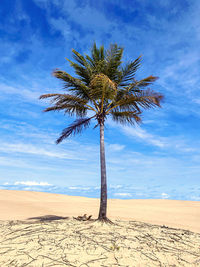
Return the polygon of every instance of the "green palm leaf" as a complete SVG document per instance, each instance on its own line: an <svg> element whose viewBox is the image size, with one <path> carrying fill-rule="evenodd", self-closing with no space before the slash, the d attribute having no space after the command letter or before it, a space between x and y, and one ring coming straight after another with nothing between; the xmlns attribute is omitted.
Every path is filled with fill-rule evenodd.
<svg viewBox="0 0 200 267"><path fill-rule="evenodd" d="M153 75L149 76L139 81L134 80L134 82L127 87L126 90L130 92L135 92L135 91L137 92L154 83L158 78L159 77L151 76Z"/></svg>
<svg viewBox="0 0 200 267"><path fill-rule="evenodd" d="M88 127L89 127L90 122L93 117L89 117L91 118L83 118L75 120L71 125L63 130L60 137L58 138L56 142L57 144L61 142L68 137L72 135L75 135L82 132L82 130Z"/></svg>
<svg viewBox="0 0 200 267"><path fill-rule="evenodd" d="M111 45L109 51L108 49L105 61L106 59L106 69L105 74L112 80L116 82L118 82L121 76L121 71L119 67L122 63L123 48L120 47L116 44L113 45Z"/></svg>
<svg viewBox="0 0 200 267"><path fill-rule="evenodd" d="M111 111L111 115L113 120L121 124L129 124L134 125L136 123L140 123L141 121L140 114L142 113L135 111L125 111L119 112L115 111Z"/></svg>
<svg viewBox="0 0 200 267"><path fill-rule="evenodd" d="M119 85L123 87L124 86L128 86L130 83L131 81L132 83L135 78L135 76L136 72L141 65L141 57L140 55L137 59L132 62L128 64L123 68L122 69L122 73Z"/></svg>

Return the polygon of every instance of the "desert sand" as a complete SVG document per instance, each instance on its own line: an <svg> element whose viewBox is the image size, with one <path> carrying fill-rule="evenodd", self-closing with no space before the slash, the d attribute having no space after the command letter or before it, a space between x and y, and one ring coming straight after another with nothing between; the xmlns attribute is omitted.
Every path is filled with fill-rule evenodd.
<svg viewBox="0 0 200 267"><path fill-rule="evenodd" d="M92 215L93 219L97 218L99 206L99 200L90 198L26 191L0 190L0 266L31 266L35 267L46 266L107 266L186 266L200 266L200 202L196 201L154 200L126 200L112 199L108 201L108 217L115 223L103 225L95 220L80 221L75 217L85 214Z"/></svg>
<svg viewBox="0 0 200 267"><path fill-rule="evenodd" d="M31 217L34 217L48 215L67 216L69 217L82 215L84 213L93 215L93 219L98 216L99 204L99 199L64 195L39 192L26 191L4 190L0 190L0 220L25 220ZM150 199L146 200L137 200L133 199L129 200L109 199L108 202L108 217L111 219L118 219L127 221L132 220L161 225L184 229L200 233L200 201L182 201L161 199L157 200Z"/></svg>

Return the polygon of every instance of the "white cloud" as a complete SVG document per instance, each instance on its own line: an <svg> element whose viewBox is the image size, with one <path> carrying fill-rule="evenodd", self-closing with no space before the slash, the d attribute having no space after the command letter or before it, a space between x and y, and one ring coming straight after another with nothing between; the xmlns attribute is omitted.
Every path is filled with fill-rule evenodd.
<svg viewBox="0 0 200 267"><path fill-rule="evenodd" d="M108 148L112 151L119 151L123 150L125 146L124 145L116 144L110 144Z"/></svg>
<svg viewBox="0 0 200 267"><path fill-rule="evenodd" d="M49 182L43 182L29 181L17 181L13 184L15 185L19 185L34 186L51 186L52 184L47 183Z"/></svg>
<svg viewBox="0 0 200 267"><path fill-rule="evenodd" d="M187 153L196 151L196 147L190 147L192 146L187 144L187 140L183 136L179 136L165 137L155 135L148 132L144 129L143 129L139 126L132 127L128 126L124 126L118 125L114 122L109 119L108 124L112 127L118 127L118 129L121 129L123 133L127 135L129 137L133 137L137 140L141 140L146 143L149 144L156 146L160 148L171 149L171 148L181 152L187 152Z"/></svg>
<svg viewBox="0 0 200 267"><path fill-rule="evenodd" d="M191 196L191 199L194 201L200 201L200 196Z"/></svg>
<svg viewBox="0 0 200 267"><path fill-rule="evenodd" d="M109 185L109 187L115 189L122 188L122 185Z"/></svg>
<svg viewBox="0 0 200 267"><path fill-rule="evenodd" d="M62 159L67 159L82 160L86 160L77 155L75 155L73 151L67 152L69 153L63 152L59 149L56 150L58 151L53 151L53 148L49 147L46 147L46 149L40 148L41 146L40 144L36 145L20 143L14 144L6 143L2 143L0 149L1 152L6 152L4 153L12 152L19 153L32 154L45 156L57 158Z"/></svg>
<svg viewBox="0 0 200 267"><path fill-rule="evenodd" d="M122 129L122 130L126 135L136 137L136 138L144 140L146 142L159 147L161 148L166 147L167 144L166 143L163 138L153 135L149 133L145 130L138 126L133 128L134 127L124 126L120 128Z"/></svg>
<svg viewBox="0 0 200 267"><path fill-rule="evenodd" d="M115 196L124 197L130 197L133 195L130 193L114 193Z"/></svg>
<svg viewBox="0 0 200 267"><path fill-rule="evenodd" d="M16 95L20 97L20 102L22 97L24 99L32 103L33 102L38 104L39 105L43 105L41 101L38 100L39 96L41 95L41 91L37 90L29 90L25 88L22 87L24 86L17 87L16 85L15 87L13 86L6 85L5 83L0 83L1 91L3 91L3 94L1 96L2 98L6 96L7 95L12 95L10 96Z"/></svg>
<svg viewBox="0 0 200 267"><path fill-rule="evenodd" d="M0 121L0 128L3 129L7 130L6 137L8 136L8 133L14 134L13 133L14 130L16 136L18 137L22 137L22 136L27 138L27 137L32 140L34 139L36 140L41 139L43 143L54 144L55 144L55 140L56 140L58 136L58 132L50 130L48 130L48 135L45 130L46 129L42 129L23 121L9 119L5 119ZM67 140L68 143L73 141L71 140Z"/></svg>
<svg viewBox="0 0 200 267"><path fill-rule="evenodd" d="M73 190L87 190L85 191L90 190L90 187L79 187L75 186L71 186L69 187L68 188L68 189Z"/></svg>
<svg viewBox="0 0 200 267"><path fill-rule="evenodd" d="M30 161L28 157L24 158L26 159L22 158L12 157L9 153L8 155L4 157L0 157L0 166L5 166L12 167L8 169L11 170L15 167L22 169L22 168L26 169L30 169L52 171L58 170L59 166L58 168L55 168L55 166L49 164L47 165L40 164L39 166L35 161L34 163L32 159L30 164Z"/></svg>
<svg viewBox="0 0 200 267"><path fill-rule="evenodd" d="M107 121L108 124L112 127L114 127L121 130L123 133L129 137L133 137L137 139L142 140L146 143L162 148L166 147L168 146L166 138L154 135L150 133L149 133L144 129L143 129L139 126L123 126L116 123L109 118Z"/></svg>
<svg viewBox="0 0 200 267"><path fill-rule="evenodd" d="M100 186L98 186L94 187L95 190L99 190L100 188Z"/></svg>
<svg viewBox="0 0 200 267"><path fill-rule="evenodd" d="M162 199L166 199L170 197L169 195L163 192L162 194L161 192L161 195Z"/></svg>

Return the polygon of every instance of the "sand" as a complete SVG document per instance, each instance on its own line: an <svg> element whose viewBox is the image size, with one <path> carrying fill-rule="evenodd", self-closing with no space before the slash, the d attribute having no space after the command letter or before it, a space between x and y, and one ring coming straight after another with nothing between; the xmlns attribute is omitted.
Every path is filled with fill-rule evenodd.
<svg viewBox="0 0 200 267"><path fill-rule="evenodd" d="M85 214L92 214L94 218L98 216L99 206L99 199L64 195L39 192L26 191L4 190L0 190L0 220L25 220L31 217L48 215L67 216L71 217ZM111 219L118 219L127 221L132 220L161 225L184 229L200 233L200 201L182 201L161 199L157 200L150 199L146 200L128 200L110 199L108 202L108 217Z"/></svg>
<svg viewBox="0 0 200 267"><path fill-rule="evenodd" d="M200 202L167 200L122 200L114 199L108 201L108 216L114 224L103 225L95 220L79 221L75 217L85 214L92 215L92 219L97 217L100 200L82 197L74 197L63 195L26 191L0 190L0 266L30 266L34 267L51 266L90 266L127 266L200 266Z"/></svg>

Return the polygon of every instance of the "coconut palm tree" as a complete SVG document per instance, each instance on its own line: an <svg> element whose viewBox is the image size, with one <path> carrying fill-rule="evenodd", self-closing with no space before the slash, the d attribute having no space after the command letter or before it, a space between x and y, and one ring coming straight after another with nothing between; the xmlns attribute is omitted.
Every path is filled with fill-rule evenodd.
<svg viewBox="0 0 200 267"><path fill-rule="evenodd" d="M102 221L107 221L107 189L106 166L104 140L104 125L107 118L110 117L118 123L134 125L141 122L141 114L143 109L148 109L156 107L160 107L160 102L164 96L148 88L151 84L157 80L157 77L149 76L141 80L136 80L135 75L141 64L141 56L126 64L122 64L123 48L116 44L112 45L106 50L103 46L97 47L95 42L91 50L91 55L82 55L73 49L72 52L74 61L67 59L76 74L75 78L68 73L61 70L55 70L52 75L61 80L67 93L60 94L58 93L41 95L40 99L51 98L51 106L46 108L43 112L56 111L62 111L70 116L75 114L76 118L73 123L63 130L56 142L57 144L70 136L80 133L83 129L88 128L93 118L96 122L95 127L99 127L100 131L100 154L101 176L101 193L99 214L98 219ZM87 117L88 111L91 116Z"/></svg>

